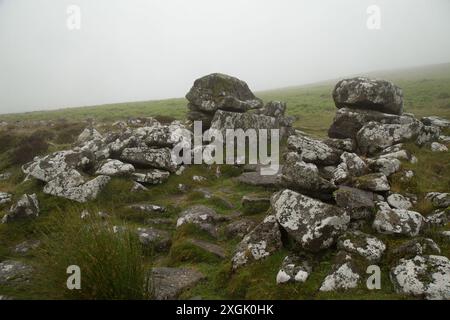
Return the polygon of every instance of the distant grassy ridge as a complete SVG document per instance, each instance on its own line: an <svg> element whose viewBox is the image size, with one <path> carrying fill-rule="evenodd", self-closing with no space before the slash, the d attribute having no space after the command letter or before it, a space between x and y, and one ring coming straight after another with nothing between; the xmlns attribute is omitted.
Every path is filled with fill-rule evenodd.
<svg viewBox="0 0 450 320"><path fill-rule="evenodd" d="M436 115L450 118L450 64L445 64L406 69L374 72L358 75L391 80L404 90L405 111L414 113L418 117L430 115ZM0 115L0 119L9 122L28 120L49 120L66 119L72 121L80 121L90 118L100 121L114 121L131 117L168 116L178 119L185 119L187 101L183 98L163 100L121 103L84 107L69 108L56 110L32 112L17 114ZM332 120L336 111L331 95L336 79L314 84L259 92L255 93L265 101L280 100L288 103L288 114L298 117L295 126L312 134L324 135Z"/></svg>

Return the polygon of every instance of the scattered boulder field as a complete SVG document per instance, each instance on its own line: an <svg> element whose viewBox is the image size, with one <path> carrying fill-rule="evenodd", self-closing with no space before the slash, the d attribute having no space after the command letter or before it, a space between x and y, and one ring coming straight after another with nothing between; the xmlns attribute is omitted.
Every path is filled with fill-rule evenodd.
<svg viewBox="0 0 450 320"><path fill-rule="evenodd" d="M282 150L282 164L278 173L271 175L261 175L261 165L246 166L243 174L233 179L240 184L263 187L272 192L272 197L249 194L243 197L241 203L242 212L233 216L222 215L207 205L194 205L183 209L172 228L178 229L185 225L195 225L214 240L223 229L227 238L238 240L232 253L202 239L187 239L188 244L209 252L217 259L230 261L232 274L252 264L256 264L282 250L290 251L280 262L280 269L272 275L277 286L293 283L301 287L314 273L324 251L333 251L332 266L318 288L320 292L337 292L365 286L366 268L389 256L389 279L396 292L409 297L429 299L450 299L450 259L444 256L429 229L448 226L450 216L450 193L430 192L424 196L434 209L430 215L416 210L419 195L391 189L392 178L400 176L406 180L414 178L415 172L404 167L404 163L415 163L419 160L406 146L413 144L437 153L448 152L450 138L443 133L450 128L450 120L432 116L418 119L412 114L403 112L403 94L401 89L389 81L360 78L345 79L338 82L332 93L337 111L326 138L316 138L293 128L294 119L286 115L287 105L281 101L271 101L266 104L255 96L244 81L222 74L213 74L197 79L187 95L188 122L176 121L164 125L151 117L137 123L117 122L107 134L102 134L93 126L85 128L71 148L35 158L21 168L26 178L41 181L43 193L81 203L95 200L112 178L119 177L134 181L130 192L138 192L165 183L174 175L182 175L188 164L175 162L171 154L172 148L178 144L192 145L192 122L202 121L204 130L211 128L223 131L230 129L280 129L286 143ZM152 269L156 299L176 299L183 291L206 279L204 274L194 268L172 268L161 266ZM12 194L0 191L0 206L11 206L1 221L6 224L19 220L40 219L39 199L36 194ZM157 223L151 227L139 228L135 231L143 245L154 245L160 253L168 253L173 245L170 232L159 230ZM18 261L0 261L0 284L16 279L28 279L33 269ZM129 209L160 216L160 224L172 223L163 219L164 207L151 204L136 204ZM249 219L252 214L267 212L261 220ZM396 239L397 246L387 246L386 239ZM194 176L196 183L202 183L204 177ZM8 173L1 173L0 179L9 179ZM121 232L118 225L113 232Z"/></svg>

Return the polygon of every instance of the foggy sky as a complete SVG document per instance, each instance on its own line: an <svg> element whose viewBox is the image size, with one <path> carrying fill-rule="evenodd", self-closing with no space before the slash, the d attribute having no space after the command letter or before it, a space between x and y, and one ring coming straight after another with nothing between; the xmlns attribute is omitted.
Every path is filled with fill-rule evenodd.
<svg viewBox="0 0 450 320"><path fill-rule="evenodd" d="M310 83L368 71L450 62L450 0L165 0L0 0L0 113L18 112L62 107L181 97L191 88L194 79L213 72L227 73L247 81L253 91ZM81 30L69 30L66 25L67 16L66 9L71 3L81 7ZM378 5L381 10L381 30L369 30L366 25L368 5Z"/></svg>

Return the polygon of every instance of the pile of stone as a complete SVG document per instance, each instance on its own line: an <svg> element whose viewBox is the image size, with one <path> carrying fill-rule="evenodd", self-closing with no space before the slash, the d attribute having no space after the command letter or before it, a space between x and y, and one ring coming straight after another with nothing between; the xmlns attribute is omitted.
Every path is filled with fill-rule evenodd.
<svg viewBox="0 0 450 320"><path fill-rule="evenodd" d="M296 245L296 250L284 259L277 277L277 283L306 281L313 269L315 253L331 248L337 248L338 252L333 262L333 268L323 281L319 291L331 291L355 288L362 284L368 266L381 260L388 250L377 234L402 236L412 238L387 253L393 256L391 279L397 292L432 299L450 299L450 261L440 254L440 248L430 239L421 240L421 234L431 226L442 226L448 222L449 194L431 193L426 196L437 210L427 218L412 209L419 195L391 193L390 180L395 173L397 179L413 179L414 172L402 168L402 162L417 162L417 158L405 149L405 143L413 142L420 146L432 148L439 141L445 141L441 134L441 128L450 126L447 120L434 117L423 118L420 122L411 114L403 113L403 98L401 89L387 81L355 78L339 81L333 92L333 98L338 109L327 139L315 139L298 130L287 138L287 148L278 191L272 196L270 213L264 220L246 235L236 249L232 261L233 268L237 269L250 262L269 256L283 246L281 234L286 234ZM424 245L415 245L418 241Z"/></svg>

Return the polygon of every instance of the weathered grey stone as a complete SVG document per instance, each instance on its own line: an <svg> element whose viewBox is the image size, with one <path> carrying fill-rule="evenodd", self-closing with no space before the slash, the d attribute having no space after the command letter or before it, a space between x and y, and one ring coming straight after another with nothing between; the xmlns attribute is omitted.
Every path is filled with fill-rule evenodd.
<svg viewBox="0 0 450 320"><path fill-rule="evenodd" d="M312 264L310 260L304 256L291 255L285 257L282 263L282 265L276 277L277 284L292 282L298 282L302 283L307 280L312 271Z"/></svg>
<svg viewBox="0 0 450 320"><path fill-rule="evenodd" d="M12 195L8 193L4 192L0 192L0 205L2 205L8 203L12 201Z"/></svg>
<svg viewBox="0 0 450 320"><path fill-rule="evenodd" d="M337 205L345 210L350 215L352 219L364 219L373 216L375 211L374 194L371 192L349 187L345 186L341 186L333 193Z"/></svg>
<svg viewBox="0 0 450 320"><path fill-rule="evenodd" d="M48 183L44 188L44 193L69 199L77 202L84 203L96 199L101 191L109 182L111 178L107 176L102 175L86 182L86 179L77 172L62 173Z"/></svg>
<svg viewBox="0 0 450 320"><path fill-rule="evenodd" d="M19 254L24 255L40 246L41 242L40 240L27 240L25 241L20 243L13 248L13 252Z"/></svg>
<svg viewBox="0 0 450 320"><path fill-rule="evenodd" d="M257 133L261 129L280 129L280 123L276 118L258 114L252 113L243 113L224 111L220 110L216 112L212 121L210 130L217 130L223 134L223 138L226 139L226 134L228 129L236 130L241 129L245 132L249 129L254 129ZM270 137L270 132L268 132L268 137Z"/></svg>
<svg viewBox="0 0 450 320"><path fill-rule="evenodd" d="M386 249L386 245L382 241L375 237L371 235L366 234L359 231L348 231L338 239L338 248L352 254L358 255L362 257L368 261L372 263L378 262L381 258Z"/></svg>
<svg viewBox="0 0 450 320"><path fill-rule="evenodd" d="M431 126L423 125L422 129L417 138L416 143L417 145L422 146L428 143L430 143L438 140L441 132L440 127L435 126Z"/></svg>
<svg viewBox="0 0 450 320"><path fill-rule="evenodd" d="M369 166L369 167L373 172L380 173L386 176L387 177L397 172L401 169L401 161L397 159L393 158L380 158L376 159L368 159L367 162Z"/></svg>
<svg viewBox="0 0 450 320"><path fill-rule="evenodd" d="M353 139L341 139L330 138L323 140L323 143L334 149L350 152L354 152L356 149L356 145Z"/></svg>
<svg viewBox="0 0 450 320"><path fill-rule="evenodd" d="M153 268L151 273L152 277L154 296L155 300L176 300L183 290L193 287L201 280L205 279L205 276L200 272L192 269L182 268L174 268L161 267L157 268Z"/></svg>
<svg viewBox="0 0 450 320"><path fill-rule="evenodd" d="M250 233L246 235L238 245L232 259L232 268L235 270L245 265L251 261L255 261L260 260L270 255L282 248L281 233L277 222L275 216L269 215L258 225Z"/></svg>
<svg viewBox="0 0 450 320"><path fill-rule="evenodd" d="M306 163L300 160L301 158L297 153L291 152L286 155L286 160L282 170L281 182L284 186L301 192L306 194L313 195L327 199L331 198L331 194L337 188L334 184L322 178L316 165L312 163Z"/></svg>
<svg viewBox="0 0 450 320"><path fill-rule="evenodd" d="M272 188L279 187L281 182L281 175L277 174L265 175L263 175L259 172L245 172L238 177L236 179L239 183L251 185L256 186L261 186L268 187Z"/></svg>
<svg viewBox="0 0 450 320"><path fill-rule="evenodd" d="M133 165L124 163L118 160L110 159L107 160L100 164L98 169L96 172L97 175L114 176L124 176L129 175L135 171L135 169Z"/></svg>
<svg viewBox="0 0 450 320"><path fill-rule="evenodd" d="M229 217L222 215L217 214L214 209L206 206L201 205L197 205L189 208L183 211L177 221L177 227L190 223L195 224L209 223L214 224L230 220Z"/></svg>
<svg viewBox="0 0 450 320"><path fill-rule="evenodd" d="M170 175L170 172L162 170L156 169L152 169L154 170L150 170L143 172L136 172L132 174L132 179L137 182L145 184L155 185L157 184L161 184L165 182L169 179Z"/></svg>
<svg viewBox="0 0 450 320"><path fill-rule="evenodd" d="M391 114L400 115L403 113L403 95L402 90L391 82L383 80L377 80L360 77L357 78L345 79L338 82L333 91L333 98L337 108L341 108L346 107L351 108L372 110Z"/></svg>
<svg viewBox="0 0 450 320"><path fill-rule="evenodd" d="M256 224L254 221L246 219L241 219L234 221L229 224L225 227L225 233L228 238L239 238L241 239L246 235L253 229L255 228Z"/></svg>
<svg viewBox="0 0 450 320"><path fill-rule="evenodd" d="M137 233L141 244L147 247L151 247L153 249L158 252L166 252L170 249L171 243L171 239L170 235L167 231L163 230L159 230L151 227L147 227L145 228L138 228Z"/></svg>
<svg viewBox="0 0 450 320"><path fill-rule="evenodd" d="M162 206L155 205L150 203L141 203L137 204L129 205L128 208L139 211L149 213L162 213L166 212L166 208Z"/></svg>
<svg viewBox="0 0 450 320"><path fill-rule="evenodd" d="M2 223L7 223L12 221L21 219L34 218L38 217L40 212L38 200L36 194L27 195L29 194L25 194L13 205L12 205L8 213L2 217Z"/></svg>
<svg viewBox="0 0 450 320"><path fill-rule="evenodd" d="M172 159L171 152L169 148L163 148L157 149L145 147L138 147L134 148L125 148L122 152L121 156L121 160L138 165L150 167L157 169L166 170L173 173L177 171L177 165Z"/></svg>
<svg viewBox="0 0 450 320"><path fill-rule="evenodd" d="M392 250L392 254L396 259L407 258L413 258L418 255L430 255L437 254L437 255L441 254L441 250L437 244L431 239L425 238L417 238L402 243L402 244L396 247Z"/></svg>
<svg viewBox="0 0 450 320"><path fill-rule="evenodd" d="M426 223L425 218L421 214L417 212L400 209L391 209L387 203L379 203L379 208L375 216L373 223L373 228L378 232L384 234L400 234L410 236L417 236Z"/></svg>
<svg viewBox="0 0 450 320"><path fill-rule="evenodd" d="M30 279L33 269L29 266L19 261L7 260L0 263L0 285L8 285L21 283L28 282Z"/></svg>
<svg viewBox="0 0 450 320"><path fill-rule="evenodd" d="M350 218L349 214L341 208L331 205L322 202L287 189L273 195L271 201L272 208L278 222L284 230L298 242L302 248L311 251L318 251L329 247L334 244L336 238L346 231Z"/></svg>
<svg viewBox="0 0 450 320"><path fill-rule="evenodd" d="M95 139L101 139L103 138L101 134L94 128L90 127L83 130L83 132L79 135L77 139L77 143L82 144Z"/></svg>
<svg viewBox="0 0 450 320"><path fill-rule="evenodd" d="M331 165L339 163L339 158L342 152L338 150L334 149L330 147L326 144L321 141L310 138L305 136L299 135L293 135L288 138L288 148L291 150L301 154L301 157L304 162L312 163L320 165Z"/></svg>
<svg viewBox="0 0 450 320"><path fill-rule="evenodd" d="M336 261L334 265L331 272L327 275L323 281L319 290L323 292L346 290L356 288L360 284L361 280L360 270L357 267L351 255L340 251L335 259Z"/></svg>
<svg viewBox="0 0 450 320"><path fill-rule="evenodd" d="M434 207L439 208L445 208L450 206L450 193L446 193L430 192L424 197L432 203Z"/></svg>
<svg viewBox="0 0 450 320"><path fill-rule="evenodd" d="M447 152L448 150L448 148L446 146L442 144L437 142L433 142L430 147L432 152Z"/></svg>
<svg viewBox="0 0 450 320"><path fill-rule="evenodd" d="M446 209L442 210L438 209L439 210L436 210L432 213L430 215L426 216L426 222L428 227L436 227L445 226L449 221L450 223L450 209Z"/></svg>
<svg viewBox="0 0 450 320"><path fill-rule="evenodd" d="M418 297L423 297L430 300L450 300L450 262L447 257L434 255L422 256L419 255L411 259L401 259L397 266L391 268L390 278L395 288L398 293L406 294Z"/></svg>
<svg viewBox="0 0 450 320"><path fill-rule="evenodd" d="M402 209L409 210L413 205L410 200L406 197L400 194L392 194L388 196L387 201L390 206L396 209Z"/></svg>
<svg viewBox="0 0 450 320"><path fill-rule="evenodd" d="M253 195L247 195L242 198L241 205L242 203L243 212L247 214L251 214L264 212L268 210L270 206L270 198L268 197L264 197Z"/></svg>
<svg viewBox="0 0 450 320"><path fill-rule="evenodd" d="M225 258L226 254L224 249L220 246L209 242L197 239L188 239L187 241L191 244L216 256L222 259Z"/></svg>
<svg viewBox="0 0 450 320"><path fill-rule="evenodd" d="M356 138L359 150L364 154L372 155L378 153L384 149L397 143L406 142L417 139L417 137L420 132L423 125L418 121L416 120L407 124L383 124L376 122L370 122L364 125L357 133Z"/></svg>
<svg viewBox="0 0 450 320"><path fill-rule="evenodd" d="M450 126L450 120L445 119L440 117L434 116L430 116L428 117L423 117L421 120L421 122L428 126L433 126L443 128L449 128Z"/></svg>
<svg viewBox="0 0 450 320"><path fill-rule="evenodd" d="M387 191L391 190L390 189L389 181L385 175L380 173L372 173L374 174L370 174L356 178L354 183L356 188L378 192Z"/></svg>
<svg viewBox="0 0 450 320"><path fill-rule="evenodd" d="M203 77L196 80L193 86L186 96L187 100L200 111L209 113L213 113L218 110L228 110L232 111L245 112L251 109L257 109L262 107L262 101L254 96L245 82L233 77L223 74L215 73Z"/></svg>
<svg viewBox="0 0 450 320"><path fill-rule="evenodd" d="M344 182L353 177L357 177L366 174L368 171L368 167L364 161L357 155L353 153L343 152L340 158L342 162L337 166L332 175L331 181L335 183L335 184L339 184Z"/></svg>

